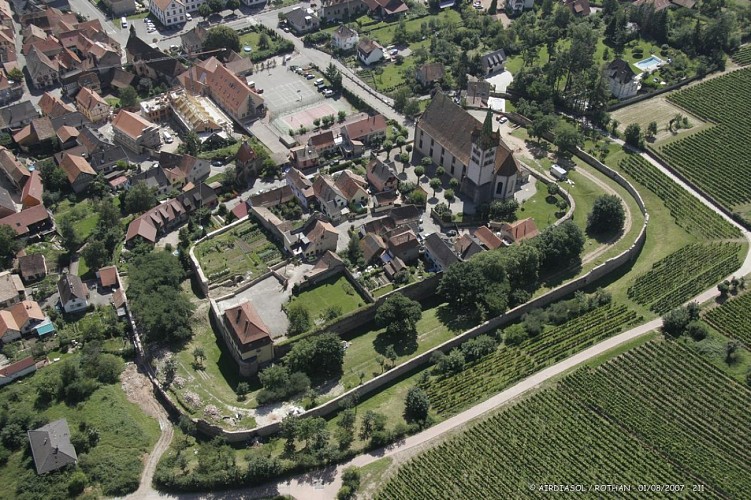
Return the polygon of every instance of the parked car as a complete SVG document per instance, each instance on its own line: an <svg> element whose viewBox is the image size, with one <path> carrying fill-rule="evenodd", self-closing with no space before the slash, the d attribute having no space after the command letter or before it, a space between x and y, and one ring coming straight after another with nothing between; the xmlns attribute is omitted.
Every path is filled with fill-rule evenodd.
<svg viewBox="0 0 751 500"><path fill-rule="evenodd" d="M311 80L315 78L315 75L309 73L305 75L305 77L307 80Z"/></svg>
<svg viewBox="0 0 751 500"><path fill-rule="evenodd" d="M325 97L330 97L334 95L334 91L330 89L326 89L323 93Z"/></svg>
<svg viewBox="0 0 751 500"><path fill-rule="evenodd" d="M191 21L192 19L192 18L191 14L187 13L185 15L187 21Z"/></svg>

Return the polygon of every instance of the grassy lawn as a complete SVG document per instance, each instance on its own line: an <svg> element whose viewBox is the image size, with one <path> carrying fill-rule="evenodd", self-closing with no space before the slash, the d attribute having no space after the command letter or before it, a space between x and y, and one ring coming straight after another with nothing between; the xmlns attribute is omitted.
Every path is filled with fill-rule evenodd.
<svg viewBox="0 0 751 500"><path fill-rule="evenodd" d="M222 148L210 151L205 151L198 154L199 158L204 159L222 158L229 157L234 157L242 143L242 139L236 143Z"/></svg>
<svg viewBox="0 0 751 500"><path fill-rule="evenodd" d="M536 193L530 198L524 201L517 211L517 217L519 220L529 218L533 218L537 227L540 232L557 220L556 213L557 211L556 202L561 198L557 196L551 197L547 195L547 188L545 184L539 181L535 181Z"/></svg>
<svg viewBox="0 0 751 500"><path fill-rule="evenodd" d="M239 376L236 364L221 339L214 332L210 324L208 314L208 303L198 307L193 318L194 337L176 354L178 365L177 376L185 380L184 386L180 388L173 385L171 390L189 413L202 417L205 405L215 405L223 416L235 415L236 411L230 411L228 407L250 409L256 406L254 393L261 388L257 381L249 381L254 392L248 395L246 401L238 401L235 390L239 382L243 380ZM206 357L200 366L195 365L193 350L198 347L202 348ZM194 393L200 400L200 404L196 407L186 403L187 393ZM249 417L242 420L242 425L251 428L254 423Z"/></svg>
<svg viewBox="0 0 751 500"><path fill-rule="evenodd" d="M282 258L282 253L276 244L268 238L260 226L254 221L249 220L227 232L202 242L196 246L195 253L209 281L214 281L239 275L250 276L260 275L267 271L268 267L280 262Z"/></svg>
<svg viewBox="0 0 751 500"><path fill-rule="evenodd" d="M90 268L83 255L80 254L78 264L78 276L88 278L94 276L93 272Z"/></svg>
<svg viewBox="0 0 751 500"><path fill-rule="evenodd" d="M69 200L65 199L58 203L54 211L55 220L58 220L63 217L69 217L73 222L74 229L82 241L88 238L92 232L98 220L98 214L95 212L93 204L90 200L84 200L73 204Z"/></svg>
<svg viewBox="0 0 751 500"><path fill-rule="evenodd" d="M49 242L42 241L42 242L33 243L25 247L26 254L43 254L45 258L48 272L53 272L56 270L60 257L66 253L63 249L59 248L56 244Z"/></svg>
<svg viewBox="0 0 751 500"><path fill-rule="evenodd" d="M335 306L340 308L342 315L350 312L365 305L365 301L348 281L344 275L331 277L312 288L308 289L293 297L290 302L300 303L304 305L310 313L312 320L318 319L325 312L327 308Z"/></svg>
<svg viewBox="0 0 751 500"><path fill-rule="evenodd" d="M389 284L382 287L376 289L371 292L374 297L377 298L382 296L394 290L395 288L394 284Z"/></svg>
<svg viewBox="0 0 751 500"><path fill-rule="evenodd" d="M394 345L398 356L394 364L399 364L448 340L469 327L465 324L459 325L452 322L452 314L444 304L427 304L428 308L424 306L422 318L417 322L417 345L409 345L387 337L385 333L385 328L371 328L364 331L357 331L342 337L351 343L345 354L342 379L345 389L353 388L360 383L360 374L364 375L361 381L367 381L381 373L381 368L376 359L378 355L383 356L388 345Z"/></svg>

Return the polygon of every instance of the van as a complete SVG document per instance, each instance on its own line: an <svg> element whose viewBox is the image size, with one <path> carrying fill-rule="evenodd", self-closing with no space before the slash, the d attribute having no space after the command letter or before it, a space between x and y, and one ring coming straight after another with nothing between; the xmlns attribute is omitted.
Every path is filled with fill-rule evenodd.
<svg viewBox="0 0 751 500"><path fill-rule="evenodd" d="M167 144L168 142L168 144L173 142L173 139L170 133L166 131L163 134L164 139Z"/></svg>
<svg viewBox="0 0 751 500"><path fill-rule="evenodd" d="M248 86L252 89L254 89L256 85L254 81L248 81Z"/></svg>
<svg viewBox="0 0 751 500"><path fill-rule="evenodd" d="M319 78L313 83L318 87L324 85L324 80L323 78Z"/></svg>
<svg viewBox="0 0 751 500"><path fill-rule="evenodd" d="M128 27L128 23L127 18L123 16L122 18L121 16L121 24L122 28L126 28Z"/></svg>

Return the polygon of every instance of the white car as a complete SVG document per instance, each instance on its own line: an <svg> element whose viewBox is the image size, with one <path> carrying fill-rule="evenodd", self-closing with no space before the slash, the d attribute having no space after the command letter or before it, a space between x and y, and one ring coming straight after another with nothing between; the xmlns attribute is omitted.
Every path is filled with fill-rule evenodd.
<svg viewBox="0 0 751 500"><path fill-rule="evenodd" d="M191 21L192 19L192 18L191 14L187 13L185 15L187 21Z"/></svg>

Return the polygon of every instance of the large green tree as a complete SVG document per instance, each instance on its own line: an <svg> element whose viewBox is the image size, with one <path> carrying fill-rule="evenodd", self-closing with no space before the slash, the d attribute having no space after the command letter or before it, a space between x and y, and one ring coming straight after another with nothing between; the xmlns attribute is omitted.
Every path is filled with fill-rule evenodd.
<svg viewBox="0 0 751 500"><path fill-rule="evenodd" d="M219 49L232 50L236 52L240 52L240 43L239 36L235 30L227 26L217 26L209 30L203 46L204 51Z"/></svg>
<svg viewBox="0 0 751 500"><path fill-rule="evenodd" d="M302 339L294 343L292 348L283 360L292 372L304 372L313 379L326 379L341 375L344 356L344 350L339 337L331 333L326 333Z"/></svg>
<svg viewBox="0 0 751 500"><path fill-rule="evenodd" d="M592 234L617 233L623 229L626 217L623 204L618 196L614 195L601 195L595 201L591 212L589 213L587 221L587 232Z"/></svg>
<svg viewBox="0 0 751 500"><path fill-rule="evenodd" d="M377 309L375 318L376 324L381 327L385 327L388 335L412 335L416 334L416 325L422 316L422 309L419 302L410 299L398 292L390 295Z"/></svg>
<svg viewBox="0 0 751 500"><path fill-rule="evenodd" d="M129 214L135 214L144 212L157 205L157 199L155 190L151 188L144 182L138 182L123 194L122 204L124 213Z"/></svg>
<svg viewBox="0 0 751 500"><path fill-rule="evenodd" d="M11 263L15 254L23 247L20 241L16 239L16 233L14 229L7 225L0 225L0 262L4 268L7 268Z"/></svg>

